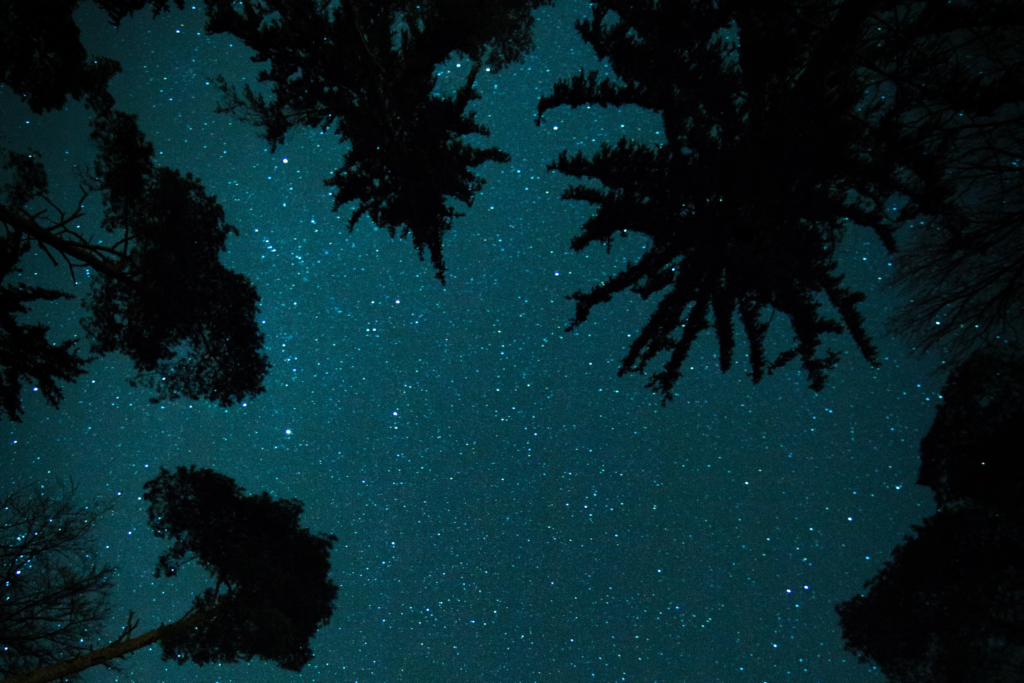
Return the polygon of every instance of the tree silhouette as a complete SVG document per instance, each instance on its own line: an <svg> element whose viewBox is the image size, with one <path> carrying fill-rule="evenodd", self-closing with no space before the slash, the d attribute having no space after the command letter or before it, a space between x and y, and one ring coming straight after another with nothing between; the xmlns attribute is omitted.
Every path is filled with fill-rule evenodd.
<svg viewBox="0 0 1024 683"><path fill-rule="evenodd" d="M111 107L114 101L107 90L108 80L121 70L120 65L111 59L88 54L80 40L80 32L72 16L80 0L56 0L44 4L27 0L9 0L0 16L0 83L5 84L37 114L62 108L69 98L87 101L92 108L99 110Z"/></svg>
<svg viewBox="0 0 1024 683"><path fill-rule="evenodd" d="M84 101L93 114L91 136L99 150L93 177L82 177L80 198L74 208L61 208L52 196L40 154L0 148L5 181L0 186L0 342L0 403L7 417L18 422L22 413L21 388L26 381L39 385L46 401L56 407L63 397L59 382L72 381L85 371L85 362L71 340L51 344L47 326L23 322L33 302L72 298L68 292L5 282L17 272L20 259L35 247L47 255L54 264L66 263L73 279L84 269L94 277L85 325L95 352L121 351L134 361L137 374L132 383L154 388L157 400L181 396L210 399L225 406L261 392L269 363L262 351L263 337L255 323L258 295L248 279L223 267L219 260L227 235L238 232L224 221L224 211L195 178L154 164L152 147L137 128L135 117L116 110L106 82L121 69L117 62L85 54L72 15L75 1L45 7L27 0L15 0L0 16L0 78L38 114L61 107L71 98ZM102 193L105 214L100 227L114 239L80 233L78 226L91 194ZM129 0L107 0L103 5L115 20L142 4ZM154 4L155 13L168 7L165 0Z"/></svg>
<svg viewBox="0 0 1024 683"><path fill-rule="evenodd" d="M0 675L6 677L88 652L88 644L100 631L109 612L108 601L113 568L95 562L96 549L91 535L96 519L110 509L107 505L80 506L75 500L76 487L69 481L53 489L38 485L22 488L0 498L0 583L4 588L0 612Z"/></svg>
<svg viewBox="0 0 1024 683"><path fill-rule="evenodd" d="M1021 343L1024 332L1024 189L1020 165L1024 142L1024 6L1012 0L995 0L982 3L890 3L871 20L861 62L869 91L886 96L882 106L872 113L871 124L887 135L891 143L910 152L902 156L903 162L932 187L934 218L916 224L897 261L895 284L910 296L893 320L892 329L910 338L922 350L941 346L948 362L962 363L975 349Z"/></svg>
<svg viewBox="0 0 1024 683"><path fill-rule="evenodd" d="M951 373L942 393L943 399L930 430L921 443L921 465L918 483L930 487L940 508L972 503L1006 514L1020 514L1020 500L1024 494L1024 461L1021 457L1017 434L1024 419L1024 363L1006 354L978 352Z"/></svg>
<svg viewBox="0 0 1024 683"><path fill-rule="evenodd" d="M99 118L93 135L101 148L97 169L107 210L103 228L123 237L115 274L99 278L86 305L92 316L83 322L98 352L121 351L135 362L137 382L156 389L158 398L204 398L228 405L264 391L262 383L270 364L262 351L263 337L255 321L259 297L249 279L226 268L218 261L228 235L238 231L224 222L224 211L193 176L152 165L153 147L144 141L132 117L116 111L108 118Z"/></svg>
<svg viewBox="0 0 1024 683"><path fill-rule="evenodd" d="M539 117L554 107L637 105L661 115L666 142L657 147L624 138L591 156L562 154L548 169L600 182L571 186L562 196L594 205L596 210L571 245L578 251L597 241L610 248L616 234L636 233L646 238L646 254L591 290L573 293L578 308L569 330L583 324L594 306L629 288L645 299L660 296L655 312L633 342L619 372L639 372L664 351L668 357L648 385L669 400L693 341L713 324L723 372L732 365L737 317L747 338L753 381L799 357L813 389L820 391L839 354L823 347L823 335L848 331L865 358L874 365L877 354L856 306L864 296L845 287L836 262L836 248L849 222L870 227L891 250L895 226L919 210L911 203L894 213L885 201L896 192L909 191L907 178L854 112L866 104L852 55L873 2L792 2L771 4L604 0L592 4L593 17L576 25L582 36L613 69L618 80L583 73L561 82L539 104ZM792 327L794 345L770 356L765 342L774 312L782 313ZM839 317L825 315L826 301Z"/></svg>
<svg viewBox="0 0 1024 683"><path fill-rule="evenodd" d="M919 483L932 487L940 508L899 545L881 572L865 585L866 591L837 607L847 648L864 661L873 661L890 680L907 683L1018 680L1024 675L1024 519L1019 499L1024 488L1024 473L1015 436L1024 412L1021 389L1024 370L1020 362L988 353L978 353L950 374L934 424L922 442Z"/></svg>
<svg viewBox="0 0 1024 683"><path fill-rule="evenodd" d="M266 493L246 496L233 479L212 470L192 468L162 469L160 475L145 484L145 499L150 503L149 522L157 536L174 540L169 550L160 556L155 576L174 576L182 564L194 560L208 572L216 584L196 597L191 611L177 621L134 636L138 622L130 616L124 634L110 644L77 657L5 679L11 683L41 683L66 677L159 642L165 659L199 664L247 661L254 657L277 662L282 668L298 671L313 657L308 643L318 628L329 621L338 588L329 579L329 555L335 536L313 533L298 525L303 506L298 500L274 500Z"/></svg>
<svg viewBox="0 0 1024 683"><path fill-rule="evenodd" d="M857 596L837 607L847 648L860 656L861 661L873 661L890 680L906 683L1019 680L1024 673L1024 577L1019 557L1024 557L1024 530L1018 517L1003 516L981 507L963 507L943 510L914 528L916 533L895 549L882 571L867 584L868 594Z"/></svg>
<svg viewBox="0 0 1024 683"><path fill-rule="evenodd" d="M209 2L207 31L234 35L255 51L254 61L269 63L258 78L273 87L270 99L247 86L241 92L221 78L219 83L225 95L221 109L261 127L263 137L274 146L284 141L287 131L297 126L335 132L350 145L341 166L325 183L335 189L334 209L358 202L348 224L350 231L364 214L393 235L410 236L421 257L428 251L438 279L444 282L443 237L458 214L450 202L470 205L484 182L472 170L487 161L506 162L510 157L495 147L479 148L463 139L468 135L489 133L466 108L478 96L473 85L482 65L497 69L517 60L532 47L532 10L552 0L500 0L484 3L467 0L345 0L337 4L320 0L267 0L244 3L241 8L228 0ZM458 53L472 63L465 80L453 95L435 92L437 66Z"/></svg>

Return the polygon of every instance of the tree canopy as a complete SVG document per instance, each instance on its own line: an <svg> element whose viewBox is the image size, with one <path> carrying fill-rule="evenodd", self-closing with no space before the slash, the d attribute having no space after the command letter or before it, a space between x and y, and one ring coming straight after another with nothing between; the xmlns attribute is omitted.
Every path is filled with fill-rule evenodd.
<svg viewBox="0 0 1024 683"><path fill-rule="evenodd" d="M905 683L946 683L976 681L1019 680L1024 671L1024 602L1021 598L1024 576L1019 558L1024 556L1024 531L1019 518L1005 517L979 506L945 509L925 520L895 551L881 572L866 585L867 593L854 597L838 607L847 648L858 654L862 661L874 662L890 681Z"/></svg>
<svg viewBox="0 0 1024 683"><path fill-rule="evenodd" d="M77 576L47 558L82 560L79 537L72 533L88 521L61 517L71 525L48 535L49 543L21 542L16 560L23 566L34 565L30 576L14 593L24 622L51 626L61 615L48 605L46 587L59 583L70 592L56 600L57 608L77 610L88 616L58 631L52 647L44 634L3 661L9 683L41 683L64 678L159 642L165 659L199 664L247 661L254 657L275 662L282 668L298 672L313 656L309 643L318 628L330 621L338 588L328 577L334 535L312 533L298 522L304 506L297 500L274 500L269 494L247 495L231 478L211 470L193 467L165 470L145 484L144 499L150 504L149 523L157 537L170 539L172 545L158 560L155 576L173 577L184 563L194 561L207 571L215 584L195 597L193 607L179 620L136 635L137 621L130 612L124 633L108 645L94 649L81 631L104 615L108 568L85 573L92 583L66 585L65 578ZM21 507L8 514L15 518L12 530L30 523L45 531L53 528L29 513L27 522L20 520ZM19 646L25 638L9 641Z"/></svg>
<svg viewBox="0 0 1024 683"><path fill-rule="evenodd" d="M164 657L181 662L191 660L199 664L248 660L255 656L277 662L281 667L297 671L313 657L308 643L319 627L329 622L338 588L328 579L330 552L335 536L313 533L298 524L304 506L297 500L274 500L266 493L246 496L232 479L212 470L191 468L162 469L160 476L146 483L144 499L150 503L149 522L157 537L174 539L170 549L160 557L156 575L173 576L184 562L194 559L214 578L216 585L195 598L194 611L212 616L179 637L163 640Z"/></svg>
<svg viewBox="0 0 1024 683"><path fill-rule="evenodd" d="M265 0L245 3L241 8L227 0L208 2L208 32L233 34L255 51L254 61L268 63L259 78L273 87L269 100L248 86L241 92L221 78L220 84L225 96L221 109L256 124L272 146L283 142L288 131L297 126L336 132L349 146L341 165L325 183L335 189L334 209L357 202L348 224L351 230L364 214L393 235L410 236L421 256L428 251L438 279L444 282L443 237L458 214L451 202L470 205L484 181L472 171L486 161L507 162L510 156L495 147L479 148L464 139L468 134L489 134L466 107L478 97L474 84L481 66L497 69L517 60L532 47L532 10L553 0L502 0L484 3L467 0L345 0L337 4L323 0ZM472 62L464 82L453 94L436 92L436 67L457 54Z"/></svg>
<svg viewBox="0 0 1024 683"><path fill-rule="evenodd" d="M34 248L44 252L55 265L66 264L73 280L86 270L93 282L83 324L92 341L92 352L120 351L133 360L137 374L132 383L153 388L157 400L181 396L209 399L226 406L261 392L269 365L255 319L259 298L249 279L224 267L219 261L227 236L238 231L225 222L224 211L196 178L155 164L153 148L138 128L135 117L115 109L106 82L121 69L113 60L86 55L72 17L77 2L65 2L53 7L17 0L0 14L4 46L0 54L0 80L39 114L62 107L69 98L84 100L92 115L90 137L99 150L93 171L82 178L81 195L75 207L61 207L52 197L45 165L38 152L0 148L5 181L0 186L0 398L6 417L21 420L21 388L27 381L39 385L47 402L56 407L62 398L61 382L73 381L85 371L86 361L72 340L50 343L48 326L23 322L33 302L72 298L67 291L12 282L22 257ZM94 234L76 228L96 193L102 196L104 211ZM128 11L116 2L106 2L113 19ZM60 70L60 78L50 78L51 67Z"/></svg>
<svg viewBox="0 0 1024 683"><path fill-rule="evenodd" d="M943 398L931 428L921 443L921 464L918 483L933 489L938 507L943 508L964 504L976 504L1007 514L1018 514L1024 490L1024 464L1020 456L1018 430L1024 419L1024 364L1019 357L980 350L952 372L942 392Z"/></svg>
<svg viewBox="0 0 1024 683"><path fill-rule="evenodd" d="M1022 368L1019 360L979 352L950 374L933 426L922 441L919 483L932 488L940 508L898 546L881 572L865 585L866 592L837 606L846 646L863 660L874 662L890 680L909 683L999 680L1019 680L1024 673L1024 596L1024 518L1019 507L1024 485L1024 471L1014 437L1024 414L1024 396L1021 392Z"/></svg>
<svg viewBox="0 0 1024 683"><path fill-rule="evenodd" d="M659 356L664 363L648 385L669 399L693 343L707 328L714 327L723 372L733 364L737 321L749 345L750 373L755 381L799 357L812 389L819 390L840 356L825 345L825 335L848 332L864 357L874 365L878 356L857 306L864 296L844 285L836 248L851 225L870 227L889 251L896 250L895 229L926 219L954 233L966 212L988 221L983 243L961 232L980 256L951 261L951 247L938 257L921 248L909 252L902 271L904 281L955 292L965 287L991 293L999 311L981 316L996 323L1015 314L1019 226L1019 177L1011 163L1019 154L1019 39L1019 3L993 3L999 10L975 9L972 3L890 3L801 0L762 6L744 2L632 2L604 0L592 4L592 16L576 25L582 36L613 69L615 79L584 73L560 82L538 104L539 117L554 107L637 105L661 116L665 143L656 146L625 138L591 155L562 153L548 168L589 182L569 188L563 198L591 203L596 209L572 244L578 251L596 242L610 249L616 235L637 234L645 240L645 255L589 291L577 291L572 330L586 321L593 307L628 289L659 302L622 363L620 374L642 371ZM793 345L768 353L769 327L776 312L789 322ZM911 307L944 307L959 300L931 292ZM984 194L989 208L967 211L966 201ZM969 318L972 295L961 299L960 323ZM975 116L965 125L958 103L968 101ZM990 256L999 263L980 275L973 269ZM970 76L989 61L997 65L994 75ZM959 25L961 33L978 28L969 40L952 36ZM975 180L983 166L988 180Z"/></svg>

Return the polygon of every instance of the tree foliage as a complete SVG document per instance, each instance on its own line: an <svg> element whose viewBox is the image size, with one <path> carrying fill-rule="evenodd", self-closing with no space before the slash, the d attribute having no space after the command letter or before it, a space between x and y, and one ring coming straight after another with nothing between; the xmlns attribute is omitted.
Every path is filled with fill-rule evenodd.
<svg viewBox="0 0 1024 683"><path fill-rule="evenodd" d="M72 381L85 371L85 362L72 341L49 342L47 325L24 323L33 302L72 298L66 291L9 282L23 257L35 248L41 251L56 265L64 262L74 279L85 268L94 279L85 322L95 352L119 351L131 358L138 373L132 383L154 388L157 400L182 396L208 399L227 405L261 392L269 364L262 350L263 337L255 323L258 297L249 279L224 267L219 261L227 235L238 232L225 222L223 210L194 177L154 164L153 151L131 115L116 110L106 84L121 68L117 62L88 54L82 46L72 17L77 1L43 5L25 0L15 0L0 10L0 79L38 114L64 106L68 99L83 100L92 112L92 139L99 149L93 177L83 177L77 205L63 208L55 200L39 153L0 148L6 180L0 186L0 387L1 408L11 420L21 420L21 389L26 382L37 384L49 404L56 406L63 397L59 382ZM102 193L105 213L100 226L112 239L83 234L78 228L91 194ZM114 22L143 5L134 0L107 0L101 3ZM169 0L154 3L155 14L168 8Z"/></svg>
<svg viewBox="0 0 1024 683"><path fill-rule="evenodd" d="M263 391L262 381L270 365L262 350L263 336L256 323L258 296L249 279L224 267L219 261L227 236L238 231L224 221L224 213L214 197L207 196L197 178L152 164L153 150L137 129L134 117L116 111L108 118L99 118L93 134L101 150L95 170L103 191L106 212L102 227L124 238L117 276L100 277L86 305L91 315L83 324L94 340L93 350L103 353L118 350L133 359L138 374L136 381L155 389L159 398L206 398L227 406Z"/></svg>
<svg viewBox="0 0 1024 683"><path fill-rule="evenodd" d="M64 396L58 382L72 381L84 372L85 360L77 354L73 339L51 344L46 337L50 327L39 323L26 323L20 318L29 312L29 305L34 301L49 301L70 298L67 293L51 289L29 286L22 283L7 283L0 279L0 410L12 420L19 422L23 413L21 391L24 383L31 383L41 390L46 403L57 406ZM7 235L0 238L0 274L11 274L19 260L29 248L28 244Z"/></svg>
<svg viewBox="0 0 1024 683"><path fill-rule="evenodd" d="M866 359L875 364L877 355L857 306L864 296L845 287L836 262L836 247L850 221L871 227L890 249L894 226L916 210L910 206L896 216L886 210L885 199L904 186L895 167L852 113L863 97L851 56L871 3L793 2L761 6L740 2L629 2L610 0L592 4L593 17L576 25L583 37L614 70L616 80L583 73L556 84L552 94L541 99L538 115L561 105L639 106L661 115L666 143L653 146L624 138L592 155L562 153L549 168L576 178L599 181L570 187L563 198L590 202L596 210L571 245L578 251L597 241L610 248L616 234L635 233L646 238L646 252L639 260L592 289L574 293L578 308L570 330L584 323L593 307L630 288L645 299L661 296L655 311L631 346L619 373L642 371L663 352L669 356L648 385L669 399L694 340L713 325L723 372L733 363L737 317L748 342L753 381L799 357L813 389L821 389L839 354L823 347L823 336L848 331ZM794 345L770 355L766 346L771 313L782 313L792 327ZM825 313L827 303L839 317Z"/></svg>
<svg viewBox="0 0 1024 683"><path fill-rule="evenodd" d="M1019 558L1024 557L1024 530L1018 517L1003 516L981 507L972 506L946 509L927 519L897 548L881 572L866 584L867 594L856 596L838 607L847 648L858 654L862 661L873 661L890 681L902 683L941 683L1019 680L1024 673L1024 571Z"/></svg>
<svg viewBox="0 0 1024 683"><path fill-rule="evenodd" d="M149 523L158 537L174 539L170 549L160 557L156 575L173 576L184 562L195 559L217 583L194 600L194 611L214 615L183 635L163 641L164 658L182 662L191 660L199 664L248 660L254 656L272 660L284 668L298 671L313 656L308 643L318 628L329 621L338 588L328 579L330 550L335 536L311 533L298 525L303 506L298 500L274 500L266 493L247 497L232 479L208 469L161 470L161 475L146 484L144 497L150 504Z"/></svg>
<svg viewBox="0 0 1024 683"><path fill-rule="evenodd" d="M38 485L17 490L0 498L0 583L3 587L3 598L0 602L0 675L5 677L82 654L99 633L109 612L108 601L113 568L98 563L92 533L96 519L110 509L106 505L81 506L74 500L76 488L69 482L52 491Z"/></svg>
<svg viewBox="0 0 1024 683"><path fill-rule="evenodd" d="M335 189L334 209L357 201L348 225L351 230L364 214L391 234L410 235L421 256L428 251L438 279L444 280L443 237L458 214L451 202L470 205L484 182L472 170L487 161L506 162L510 157L495 147L480 148L465 140L466 135L489 133L466 107L479 96L473 87L482 64L497 69L517 60L532 47L532 10L552 0L500 0L484 3L467 0L343 0L262 0L241 5L224 0L209 3L207 31L234 35L255 51L254 61L268 64L258 78L273 87L270 99L248 87L241 91L220 79L225 98L221 108L257 125L268 142L279 145L294 126L336 132L349 147L339 168L324 182ZM465 81L453 94L435 92L437 67L455 54L471 62Z"/></svg>
<svg viewBox="0 0 1024 683"><path fill-rule="evenodd" d="M952 372L942 392L943 397L934 422L921 444L921 465L918 483L933 489L938 507L944 508L962 504L976 504L1008 514L1018 514L1024 490L1024 461L1020 454L1018 431L1024 419L1024 363L1007 354L979 351Z"/></svg>
<svg viewBox="0 0 1024 683"><path fill-rule="evenodd" d="M669 399L694 340L714 326L722 371L732 366L737 321L747 339L753 381L799 357L813 389L820 389L839 356L824 346L824 335L848 331L865 358L875 364L877 355L856 305L864 298L844 285L835 250L850 223L871 228L890 252L895 249L894 230L904 224L939 226L903 256L900 279L917 294L897 325L920 328L939 311L951 311L947 326L925 333L926 341L957 330L973 338L1006 334L1020 313L1020 135L1021 51L1019 2L951 3L792 0L767 6L743 2L632 2L605 0L592 4L593 16L576 27L613 70L615 79L584 73L560 82L539 102L539 116L558 106L638 106L660 115L664 125L665 143L655 146L624 138L592 155L562 153L548 168L590 182L571 187L563 197L591 203L596 209L572 244L578 251L597 241L610 249L616 234L636 233L646 239L644 256L591 290L572 294L578 305L570 330L584 323L593 307L628 289L658 301L656 310L630 348L619 373L642 371L660 355L665 363L648 385ZM776 311L790 322L794 345L769 355L766 338Z"/></svg>
<svg viewBox="0 0 1024 683"><path fill-rule="evenodd" d="M863 660L874 662L890 680L905 683L1018 680L1024 675L1024 526L1019 500L1024 488L1024 472L1015 436L1024 412L1021 389L1024 370L1020 362L980 351L951 374L932 428L922 442L919 483L932 487L940 508L899 545L881 572L865 585L866 592L838 606L846 646Z"/></svg>

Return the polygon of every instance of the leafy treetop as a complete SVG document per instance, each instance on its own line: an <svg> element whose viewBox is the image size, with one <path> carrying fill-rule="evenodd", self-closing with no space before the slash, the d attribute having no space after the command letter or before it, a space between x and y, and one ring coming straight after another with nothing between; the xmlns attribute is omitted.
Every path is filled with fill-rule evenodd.
<svg viewBox="0 0 1024 683"><path fill-rule="evenodd" d="M338 587L328 578L330 550L336 536L312 533L298 525L303 506L298 500L274 500L266 493L246 496L233 479L208 469L192 468L162 469L159 476L146 483L144 497L150 504L149 523L158 537L174 539L170 549L160 557L156 575L173 576L184 562L194 559L214 577L216 585L195 598L194 611L213 615L194 628L163 641L164 657L182 662L191 660L199 664L248 660L254 656L275 661L282 667L297 671L313 657L308 643L319 627L329 621Z"/></svg>

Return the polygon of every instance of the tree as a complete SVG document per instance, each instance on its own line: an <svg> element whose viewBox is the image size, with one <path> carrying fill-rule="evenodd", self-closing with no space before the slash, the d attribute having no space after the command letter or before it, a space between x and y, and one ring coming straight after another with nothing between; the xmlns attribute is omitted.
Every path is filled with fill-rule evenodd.
<svg viewBox="0 0 1024 683"><path fill-rule="evenodd" d="M226 406L263 391L263 380L269 368L255 318L259 299L249 279L226 268L219 261L227 236L238 231L225 222L223 210L193 176L155 165L153 148L138 129L135 117L116 110L106 82L121 69L115 61L86 56L71 15L76 1L45 8L27 0L17 0L0 13L0 35L6 36L0 56L0 78L38 114L64 106L68 98L82 99L93 113L91 137L99 152L91 177L83 177L80 197L73 209L61 208L51 195L46 170L37 152L0 149L7 182L0 186L0 344L0 402L7 416L18 422L23 411L19 392L26 381L39 384L48 403L57 406L63 397L58 382L72 381L84 372L87 359L80 356L72 340L50 343L46 326L22 321L33 301L72 298L66 291L3 282L17 272L20 259L33 248L43 251L55 265L66 264L73 279L84 269L94 278L84 323L95 353L122 352L133 360L137 373L132 383L154 388L157 400L181 396L209 399ZM113 239L81 234L77 228L91 194L101 193L105 211L100 227ZM111 17L123 16L126 9L106 0ZM18 51L14 49L38 27L41 32ZM60 78L48 78L53 64L61 68Z"/></svg>
<svg viewBox="0 0 1024 683"><path fill-rule="evenodd" d="M561 154L549 169L600 183L571 186L562 197L591 203L596 210L571 245L578 251L597 241L610 248L616 234L636 233L647 239L645 255L591 290L572 294L578 305L570 330L584 323L593 307L630 288L644 299L661 296L655 311L631 346L619 373L639 372L664 351L669 357L647 385L669 400L693 341L713 324L723 372L731 368L737 317L747 338L753 381L799 357L812 389L820 391L839 354L823 347L823 335L849 332L863 356L874 365L878 357L857 307L864 296L845 287L836 260L836 247L850 222L870 227L888 248L894 248L892 233L899 223L917 215L921 207L911 201L895 212L886 202L895 193L913 194L912 184L882 144L854 113L866 104L853 55L874 3L856 0L840 3L810 0L764 5L742 2L635 2L604 0L592 4L593 17L576 25L582 36L614 70L617 81L584 73L559 83L539 103L537 120L554 107L637 105L661 115L666 142L656 147L624 138L591 156ZM793 329L794 344L769 357L766 340L774 312L782 313ZM826 300L839 315L831 318L821 309Z"/></svg>
<svg viewBox="0 0 1024 683"><path fill-rule="evenodd" d="M935 217L916 224L898 258L894 284L910 296L893 319L891 327L914 342L921 351L940 346L948 362L961 363L976 349L1020 345L1024 331L1024 192L1020 164L1024 146L1024 6L1011 0L975 3L960 1L941 3L907 2L889 3L873 17L860 61L870 92L887 96L870 123L884 132L901 147L917 153L904 155L904 162L933 186L940 207Z"/></svg>
<svg viewBox="0 0 1024 683"><path fill-rule="evenodd" d="M478 96L473 87L482 64L497 69L517 60L531 48L532 10L553 0L500 0L484 3L466 0L345 0L337 4L326 0L265 0L243 3L241 8L228 0L209 1L207 32L233 34L256 52L254 61L268 64L258 78L273 87L269 100L249 87L240 92L221 78L224 99L221 109L256 124L272 147L280 143L294 126L334 131L350 145L340 168L324 183L335 189L334 210L353 201L358 203L348 223L350 231L364 214L391 234L410 235L421 256L428 251L437 276L444 283L442 240L458 213L450 204L454 201L469 206L484 182L472 170L487 161L508 162L508 155L494 147L480 148L464 140L466 135L489 133L466 108ZM451 95L435 92L437 67L455 54L472 63L464 83Z"/></svg>
<svg viewBox="0 0 1024 683"><path fill-rule="evenodd" d="M897 547L881 572L865 584L866 592L837 606L846 646L863 661L873 661L890 680L905 683L1020 680L1024 675L1024 515L1020 509L1020 497L1024 489L1024 473L1018 449L1013 447L1024 408L1021 390L1024 368L1019 361L979 352L949 375L933 425L921 444L921 468L918 482L933 489L939 509Z"/></svg>
<svg viewBox="0 0 1024 683"><path fill-rule="evenodd" d="M1006 354L979 351L952 372L942 391L942 400L931 428L921 443L921 464L918 483L933 489L938 507L943 508L965 504L976 504L1008 515L1019 514L1021 500L1024 495L1024 461L1020 454L1018 434L1024 418L1024 363Z"/></svg>
<svg viewBox="0 0 1024 683"><path fill-rule="evenodd" d="M173 577L184 563L194 560L209 573L215 584L194 599L193 607L180 620L134 636L138 622L130 613L127 627L121 637L106 646L71 659L7 678L10 683L41 683L66 677L159 642L165 659L184 663L190 660L198 664L248 661L254 657L277 662L284 669L299 671L312 657L309 641L319 627L329 622L338 588L328 577L330 552L335 536L313 533L298 524L303 505L297 500L273 500L268 494L244 495L233 479L212 470L192 468L162 469L160 475L146 483L144 498L150 503L149 523L156 536L173 540L169 550L160 556L155 576Z"/></svg>
<svg viewBox="0 0 1024 683"><path fill-rule="evenodd" d="M66 481L54 490L39 485L22 488L0 499L0 580L4 598L0 603L0 675L6 677L88 652L87 644L97 636L109 612L108 601L114 568L98 564L92 532L96 519L111 508L107 505L81 506L75 502L76 486Z"/></svg>
<svg viewBox="0 0 1024 683"><path fill-rule="evenodd" d="M889 680L904 683L940 683L1020 680L1024 673L1024 572L1019 558L1024 556L1024 530L1018 517L1008 517L977 506L944 509L915 527L916 534L897 547L881 572L866 584L867 592L837 606L847 648L858 654L861 660L874 662Z"/></svg>

